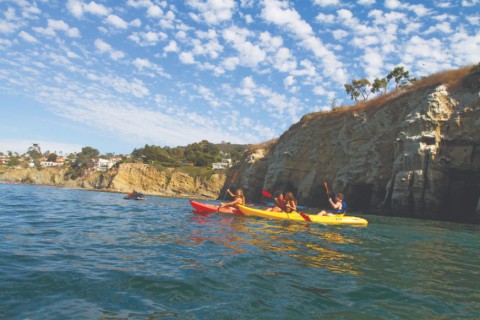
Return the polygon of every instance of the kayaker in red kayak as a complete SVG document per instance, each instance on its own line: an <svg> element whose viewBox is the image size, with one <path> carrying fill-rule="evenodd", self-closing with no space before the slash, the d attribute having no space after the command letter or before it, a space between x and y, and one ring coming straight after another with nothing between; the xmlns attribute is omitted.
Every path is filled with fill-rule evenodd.
<svg viewBox="0 0 480 320"><path fill-rule="evenodd" d="M335 197L335 201L334 201L329 197L328 199L329 203L333 209L333 213L329 213L324 210L320 211L317 215L324 216L335 216L336 214L340 214L345 213L346 207L346 202L342 199L344 199L344 195L341 193L337 193L339 194L335 194L334 199Z"/></svg>
<svg viewBox="0 0 480 320"><path fill-rule="evenodd" d="M246 202L244 194L242 188L238 188L235 194L233 193L228 189L227 188L227 192L230 196L234 197L234 200L230 202L224 203L223 201L220 206L221 207L233 207L237 208L238 203L239 204L244 206Z"/></svg>

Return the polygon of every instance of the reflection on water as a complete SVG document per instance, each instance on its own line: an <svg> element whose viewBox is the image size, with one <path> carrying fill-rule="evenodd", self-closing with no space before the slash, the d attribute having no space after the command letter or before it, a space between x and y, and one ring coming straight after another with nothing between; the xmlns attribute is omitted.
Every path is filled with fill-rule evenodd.
<svg viewBox="0 0 480 320"><path fill-rule="evenodd" d="M221 214L217 218L215 213L210 214L196 214L190 219L200 225L204 225L204 228L197 228L189 237L190 243L182 242L180 243L197 246L206 241L210 241L228 248L224 253L233 255L248 253L253 246L267 252L274 253L287 258L293 258L299 261L303 266L326 269L336 273L358 275L362 273L355 268L355 256L342 252L342 245L349 245L360 244L361 241L321 227L308 224L279 221ZM316 243L302 241L302 237L291 237L297 233L308 233L317 239ZM209 228L205 228L210 224L215 225L215 233L209 232Z"/></svg>

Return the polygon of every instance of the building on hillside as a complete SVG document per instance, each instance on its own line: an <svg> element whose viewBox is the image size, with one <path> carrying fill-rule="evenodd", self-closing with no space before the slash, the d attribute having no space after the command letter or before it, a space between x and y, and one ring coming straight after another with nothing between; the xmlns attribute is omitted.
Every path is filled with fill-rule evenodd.
<svg viewBox="0 0 480 320"><path fill-rule="evenodd" d="M5 164L6 164L10 161L10 157L7 155L4 155L0 156L0 165Z"/></svg>
<svg viewBox="0 0 480 320"><path fill-rule="evenodd" d="M45 167L54 167L63 166L63 163L54 162L50 161L42 161L41 163L40 161L40 166Z"/></svg>
<svg viewBox="0 0 480 320"><path fill-rule="evenodd" d="M224 170L230 168L232 165L232 159L228 158L228 159L225 158L221 160L221 162L212 163L212 169L215 170Z"/></svg>
<svg viewBox="0 0 480 320"><path fill-rule="evenodd" d="M118 161L114 160L110 159L110 160L99 158L96 166L98 171L106 171L114 166L117 162Z"/></svg>

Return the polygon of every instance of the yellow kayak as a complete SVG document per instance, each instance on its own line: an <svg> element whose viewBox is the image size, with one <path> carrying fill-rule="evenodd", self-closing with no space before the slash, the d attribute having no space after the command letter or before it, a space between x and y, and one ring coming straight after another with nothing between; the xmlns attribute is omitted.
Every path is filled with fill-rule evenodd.
<svg viewBox="0 0 480 320"><path fill-rule="evenodd" d="M306 221L301 215L295 212L291 213L280 212L266 211L245 206L241 205L238 205L239 210L245 215L250 216L255 216L270 219L288 220L299 221ZM316 223L336 225L359 225L364 226L368 225L368 221L364 219L359 217L338 215L334 216L330 216L308 215L310 218L312 223Z"/></svg>

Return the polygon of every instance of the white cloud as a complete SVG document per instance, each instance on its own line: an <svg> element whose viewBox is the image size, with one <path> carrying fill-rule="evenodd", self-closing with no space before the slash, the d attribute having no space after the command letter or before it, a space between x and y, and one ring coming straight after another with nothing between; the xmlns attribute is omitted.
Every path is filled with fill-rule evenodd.
<svg viewBox="0 0 480 320"><path fill-rule="evenodd" d="M128 38L136 43L141 46L154 46L160 41L166 40L169 37L163 32L155 32L150 31L146 32L135 32L131 34Z"/></svg>
<svg viewBox="0 0 480 320"><path fill-rule="evenodd" d="M376 2L376 0L357 0L357 3L361 5L370 6L375 4Z"/></svg>
<svg viewBox="0 0 480 320"><path fill-rule="evenodd" d="M104 53L109 54L110 58L114 59L112 60L117 60L122 59L125 55L123 52L116 50L113 49L109 44L104 41L100 39L96 39L94 43L96 48L100 53Z"/></svg>
<svg viewBox="0 0 480 320"><path fill-rule="evenodd" d="M63 32L70 37L74 38L78 38L80 37L80 33L78 29L74 27L75 28L70 28L68 24L61 20L48 19L47 22L48 24L46 28L36 27L33 28L33 30L41 34L52 37L56 36L56 31L61 31Z"/></svg>
<svg viewBox="0 0 480 320"><path fill-rule="evenodd" d="M284 80L284 85L285 87L289 87L293 86L296 82L295 78L292 76L291 75L287 76Z"/></svg>
<svg viewBox="0 0 480 320"><path fill-rule="evenodd" d="M323 69L326 75L342 84L346 82L347 77L342 64L336 57L336 56L325 47L320 39L315 37L312 29L308 23L306 23L294 9L289 8L287 3L273 0L264 3L264 8L262 11L262 16L266 21L271 22L281 27L286 31L292 34L299 39L302 46L307 49L312 51L316 57L322 61Z"/></svg>
<svg viewBox="0 0 480 320"><path fill-rule="evenodd" d="M168 45L164 47L164 52L178 52L179 49L175 40L171 40Z"/></svg>
<svg viewBox="0 0 480 320"><path fill-rule="evenodd" d="M337 29L337 30L332 31L332 36L333 34L334 39L339 40L341 40L347 37L350 34L346 31L341 29Z"/></svg>
<svg viewBox="0 0 480 320"><path fill-rule="evenodd" d="M398 0L385 0L384 4L387 9L396 10L405 10L414 12L417 16L421 17L427 15L431 12L431 10L426 8L424 5L416 5L418 4L413 5L402 2Z"/></svg>
<svg viewBox="0 0 480 320"><path fill-rule="evenodd" d="M314 3L318 5L323 7L330 6L335 6L340 4L340 1L338 0L314 0Z"/></svg>
<svg viewBox="0 0 480 320"><path fill-rule="evenodd" d="M190 52L181 52L179 56L180 61L185 64L194 64L195 62L195 60L193 54Z"/></svg>
<svg viewBox="0 0 480 320"><path fill-rule="evenodd" d="M462 0L462 3L461 1L462 6L466 7L470 7L480 4L480 1L478 0L469 0L471 1L466 0Z"/></svg>
<svg viewBox="0 0 480 320"><path fill-rule="evenodd" d="M266 57L266 53L258 46L247 40L247 37L251 35L249 30L232 26L223 30L222 35L225 41L231 45L239 53L238 57L241 65L251 67L256 67L260 63L264 61Z"/></svg>
<svg viewBox="0 0 480 320"><path fill-rule="evenodd" d="M240 59L237 57L228 57L223 60L221 64L222 64L223 68L224 68L227 70L231 71L235 70L240 63Z"/></svg>
<svg viewBox="0 0 480 320"><path fill-rule="evenodd" d="M82 1L78 0L68 0L67 4L67 8L70 12L73 15L77 18L81 18L84 14L84 13L88 13L99 16L105 16L109 14L111 10L103 5L95 2L91 1L87 4Z"/></svg>
<svg viewBox="0 0 480 320"><path fill-rule="evenodd" d="M74 0L68 0L67 4L67 8L70 12L72 14L77 18L81 18L83 16L84 8L83 10L83 5L84 5L82 1Z"/></svg>
<svg viewBox="0 0 480 320"><path fill-rule="evenodd" d="M295 58L292 54L288 48L283 47L278 50L274 58L274 67L281 72L289 72L296 69L297 65L296 59Z"/></svg>
<svg viewBox="0 0 480 320"><path fill-rule="evenodd" d="M132 63L138 70L142 72L145 71L152 71L155 73L150 75L153 77L156 74L163 76L167 78L171 77L165 73L162 67L157 64L154 63L147 59L143 58L136 58Z"/></svg>
<svg viewBox="0 0 480 320"><path fill-rule="evenodd" d="M118 29L127 29L129 24L124 20L118 16L113 14L109 14L106 19L105 21L110 25Z"/></svg>
<svg viewBox="0 0 480 320"><path fill-rule="evenodd" d="M385 63L383 56L378 48L367 48L364 54L362 63L363 67L368 79L372 79L379 78L383 77L382 73Z"/></svg>
<svg viewBox="0 0 480 320"><path fill-rule="evenodd" d="M38 43L38 40L34 37L28 33L24 31L22 31L19 33L19 37L26 41L30 43Z"/></svg>
<svg viewBox="0 0 480 320"><path fill-rule="evenodd" d="M153 6L148 7L147 12L147 16L153 18L158 18L163 16L163 11L160 7L156 5L151 5Z"/></svg>
<svg viewBox="0 0 480 320"><path fill-rule="evenodd" d="M105 16L109 14L110 13L110 9L100 4L94 3L96 2L91 1L90 3L86 4L83 5L83 10L86 12L96 15L101 16Z"/></svg>
<svg viewBox="0 0 480 320"><path fill-rule="evenodd" d="M201 19L208 24L215 25L221 23L221 22L231 20L235 6L235 2L232 0L208 0L204 1L196 0L187 0L187 5L198 10L200 15Z"/></svg>
<svg viewBox="0 0 480 320"><path fill-rule="evenodd" d="M331 14L327 14L321 13L316 16L315 20L320 23L332 24L335 23L336 18L335 15Z"/></svg>
<svg viewBox="0 0 480 320"><path fill-rule="evenodd" d="M425 34L430 34L436 32L440 32L448 34L452 33L453 31L449 22L445 21L443 22L442 22L430 27L430 28L425 31Z"/></svg>

